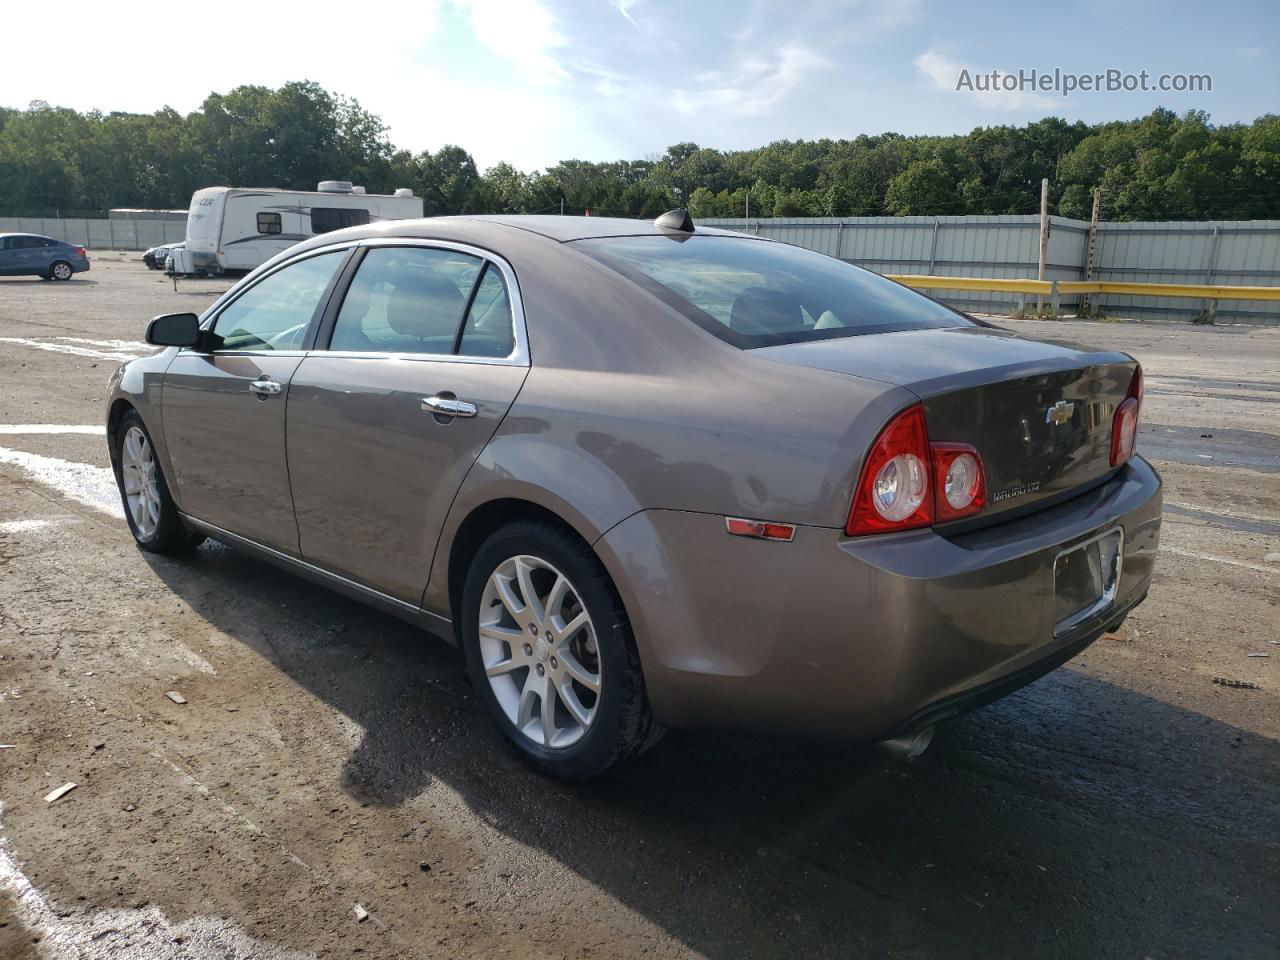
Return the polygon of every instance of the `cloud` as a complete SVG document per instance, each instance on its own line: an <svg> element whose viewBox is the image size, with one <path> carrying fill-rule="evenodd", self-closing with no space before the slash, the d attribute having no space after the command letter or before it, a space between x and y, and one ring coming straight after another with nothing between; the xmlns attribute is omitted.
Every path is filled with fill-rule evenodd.
<svg viewBox="0 0 1280 960"><path fill-rule="evenodd" d="M642 0L612 0L612 4L621 16L633 25L637 25L637 22L631 13L632 9L639 5Z"/></svg>
<svg viewBox="0 0 1280 960"><path fill-rule="evenodd" d="M1030 108L1049 108L1060 102L1053 98L1034 92L1018 90L997 90L956 89L963 71L967 68L970 78L991 74L991 70L964 65L931 48L914 59L914 64L936 89L970 98L985 108L1006 111L1015 111Z"/></svg>
<svg viewBox="0 0 1280 960"><path fill-rule="evenodd" d="M549 10L538 0L451 0L455 5L468 11L471 30L477 40L519 72L525 79L544 84L556 83L569 79L569 73L561 63L561 50L568 45L568 39L559 31Z"/></svg>
<svg viewBox="0 0 1280 960"><path fill-rule="evenodd" d="M730 71L705 71L695 76L698 86L692 89L679 88L673 91L672 104L682 113L690 114L705 110L714 110L745 117L761 115L771 110L796 89L810 75L829 66L827 58L819 52L798 45L790 44L777 48L770 59L749 58Z"/></svg>

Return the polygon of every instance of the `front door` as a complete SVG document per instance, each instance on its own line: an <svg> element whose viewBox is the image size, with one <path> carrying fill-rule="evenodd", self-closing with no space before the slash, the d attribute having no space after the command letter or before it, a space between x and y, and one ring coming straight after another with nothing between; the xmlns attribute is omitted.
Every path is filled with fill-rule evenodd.
<svg viewBox="0 0 1280 960"><path fill-rule="evenodd" d="M0 274L9 275L36 275L46 271L37 262L39 238L22 235L0 238Z"/></svg>
<svg viewBox="0 0 1280 960"><path fill-rule="evenodd" d="M166 372L162 396L162 424L183 513L291 555L297 556L297 529L292 510L285 453L285 411L290 381L303 358L308 331L321 312L346 250L338 250L295 261L267 275L217 312L204 349L181 350Z"/></svg>
<svg viewBox="0 0 1280 960"><path fill-rule="evenodd" d="M527 357L517 348L512 309L502 268L469 251L421 246L374 246L365 253L335 319L328 349L310 352L292 376L287 427L290 473L302 558L413 605L420 603L440 529L459 486L515 399L527 373Z"/></svg>

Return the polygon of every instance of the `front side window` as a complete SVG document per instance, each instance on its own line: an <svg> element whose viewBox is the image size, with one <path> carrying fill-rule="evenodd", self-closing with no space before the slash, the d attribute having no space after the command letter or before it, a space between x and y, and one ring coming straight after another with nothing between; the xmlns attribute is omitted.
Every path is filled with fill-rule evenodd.
<svg viewBox="0 0 1280 960"><path fill-rule="evenodd" d="M282 221L281 214L277 212L259 212L257 215L257 229L259 234L280 234L282 231Z"/></svg>
<svg viewBox="0 0 1280 960"><path fill-rule="evenodd" d="M291 264L264 278L222 310L214 323L215 349L245 351L297 350L302 347L307 329L329 283L348 251L342 250L318 255Z"/></svg>
<svg viewBox="0 0 1280 960"><path fill-rule="evenodd" d="M881 332L974 325L972 320L905 287L851 264L788 244L732 237L696 235L671 238L664 236L618 237L575 241L584 252L642 286L717 337L743 349L807 340L825 339Z"/></svg>
<svg viewBox="0 0 1280 960"><path fill-rule="evenodd" d="M393 353L451 354L470 294L483 265L481 258L446 249L407 247L379 247L368 250L346 293L330 341L330 350Z"/></svg>
<svg viewBox="0 0 1280 960"><path fill-rule="evenodd" d="M368 209L356 208L312 207L310 215L312 233L320 234L353 226L364 225L371 221Z"/></svg>

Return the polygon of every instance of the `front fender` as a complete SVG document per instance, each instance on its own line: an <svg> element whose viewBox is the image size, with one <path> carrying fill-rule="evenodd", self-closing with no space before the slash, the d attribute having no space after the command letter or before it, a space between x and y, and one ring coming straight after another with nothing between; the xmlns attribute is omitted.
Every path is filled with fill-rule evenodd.
<svg viewBox="0 0 1280 960"><path fill-rule="evenodd" d="M151 437L157 459L169 490L181 510L180 493L174 475L164 434L161 401L164 374L177 352L177 348L168 348L154 355L125 362L114 372L109 380L105 413L108 451L113 468L118 469L116 427L126 406L137 411Z"/></svg>

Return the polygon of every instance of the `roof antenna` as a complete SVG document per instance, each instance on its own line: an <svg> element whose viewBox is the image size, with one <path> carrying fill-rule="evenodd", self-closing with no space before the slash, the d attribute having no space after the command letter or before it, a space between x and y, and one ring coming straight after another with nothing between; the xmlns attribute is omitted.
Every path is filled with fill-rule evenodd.
<svg viewBox="0 0 1280 960"><path fill-rule="evenodd" d="M677 208L662 214L654 220L655 226L665 229L675 230L688 233L692 233L695 229L694 224L687 210L683 208Z"/></svg>

